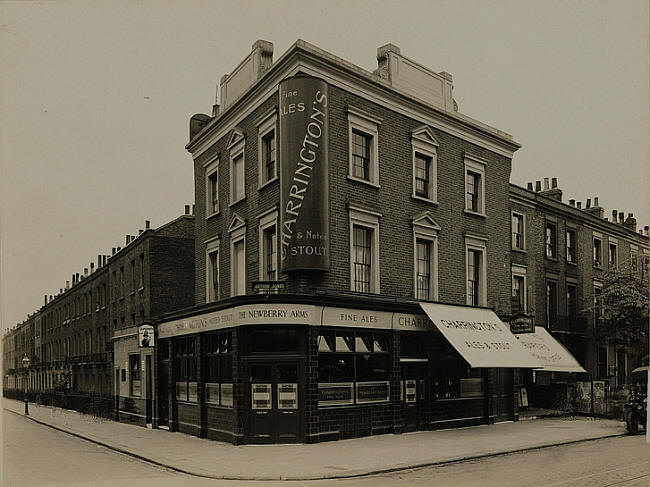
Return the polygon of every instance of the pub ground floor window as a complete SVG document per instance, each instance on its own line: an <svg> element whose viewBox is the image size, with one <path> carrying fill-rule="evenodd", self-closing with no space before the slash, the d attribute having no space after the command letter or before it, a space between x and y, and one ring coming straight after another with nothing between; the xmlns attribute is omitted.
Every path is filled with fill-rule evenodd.
<svg viewBox="0 0 650 487"><path fill-rule="evenodd" d="M474 397L482 397L484 393L484 381L482 369L471 368L455 349L440 335L435 335L432 365L434 395L435 399L469 398Z"/></svg>
<svg viewBox="0 0 650 487"><path fill-rule="evenodd" d="M174 367L176 375L176 399L180 401L196 402L198 398L197 393L197 367L196 344L197 337L193 336L191 337L182 337L174 339Z"/></svg>
<svg viewBox="0 0 650 487"><path fill-rule="evenodd" d="M206 403L213 405L219 405L225 407L233 407L232 352L231 344L232 336L231 332L210 333L203 337L204 363L205 399Z"/></svg>
<svg viewBox="0 0 650 487"><path fill-rule="evenodd" d="M390 401L390 364L389 333L385 332L352 330L338 331L331 330L322 332L318 339L318 369L319 407L361 404Z"/></svg>

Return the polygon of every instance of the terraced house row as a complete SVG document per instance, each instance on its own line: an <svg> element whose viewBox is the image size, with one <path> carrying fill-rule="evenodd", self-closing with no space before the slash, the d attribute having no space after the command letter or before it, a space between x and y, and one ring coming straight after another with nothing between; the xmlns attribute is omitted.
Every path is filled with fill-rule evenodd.
<svg viewBox="0 0 650 487"><path fill-rule="evenodd" d="M183 252L161 247L158 261L149 265L164 285L148 300L140 298L141 271L138 238L108 260L104 281L111 294L106 331L95 331L90 321L78 321L81 333L70 349L63 334L62 357L77 357L67 351L94 339L106 340L110 355L102 377L115 399L115 415L123 420L235 443L312 442L375 434L478 424L518 418L521 388L531 389L582 378L604 378L614 387L622 384L636 357L624 343L601 343L590 333L602 269L636 261L636 272L647 270L648 234L637 232L632 215L623 222L605 220L597 201L584 208L564 203L556 182L525 189L509 183L513 157L520 145L508 134L462 114L452 95L453 79L449 73L430 70L405 56L392 43L377 49L377 69L371 73L300 40L274 62L272 43L257 40L248 56L219 82L219 104L191 118L188 150L192 157L195 183L194 218L181 217ZM16 377L25 350L15 342L25 324L5 336L5 354ZM529 334L513 335L509 322L530 324ZM615 265L605 261L614 244ZM29 387L52 387L47 381ZM549 352L533 348L541 343Z"/></svg>

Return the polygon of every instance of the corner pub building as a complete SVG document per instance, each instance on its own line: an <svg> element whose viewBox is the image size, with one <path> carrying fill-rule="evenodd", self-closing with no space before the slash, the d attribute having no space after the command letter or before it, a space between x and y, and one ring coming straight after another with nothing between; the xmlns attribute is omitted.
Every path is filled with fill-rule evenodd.
<svg viewBox="0 0 650 487"><path fill-rule="evenodd" d="M377 49L378 69L371 73L300 40L273 63L273 45L257 40L250 54L220 82L220 105L214 105L212 115L195 115L190 121L190 141L186 147L195 162L195 306L165 316L156 326L157 424L194 435L237 443L315 442L384 433L459 426L517 419L515 367L539 367L500 320L511 316L509 180L513 153L520 147L511 136L459 113L452 95L452 75L435 72L403 56L398 47L390 44Z"/></svg>

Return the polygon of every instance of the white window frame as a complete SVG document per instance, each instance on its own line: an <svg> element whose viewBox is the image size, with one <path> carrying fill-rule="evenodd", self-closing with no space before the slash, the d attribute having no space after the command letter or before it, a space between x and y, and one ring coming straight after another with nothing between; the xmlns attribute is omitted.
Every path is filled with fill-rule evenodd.
<svg viewBox="0 0 650 487"><path fill-rule="evenodd" d="M220 213L220 198L218 186L219 186L219 173L218 166L220 157L216 156L204 165L205 171L205 182L206 204L205 214L207 219ZM212 187L210 178L214 174L216 174L217 182L217 210L213 212L213 204L211 191Z"/></svg>
<svg viewBox="0 0 650 487"><path fill-rule="evenodd" d="M350 203L349 205L349 250L350 290L354 292L354 231L353 233L354 226L361 226L372 230L372 246L371 273L370 292L376 294L380 293L379 245L379 219L382 215L380 213L360 207Z"/></svg>
<svg viewBox="0 0 650 487"><path fill-rule="evenodd" d="M599 269L604 269L603 262L603 247L604 240L602 234L593 232L592 239L592 253L591 258L593 267ZM600 262L596 262L594 252L595 248L595 244L596 240L600 242Z"/></svg>
<svg viewBox="0 0 650 487"><path fill-rule="evenodd" d="M266 260L265 235L265 230L271 227L275 226L276 252L275 262L276 274L276 281L279 277L278 238L278 211L276 207L258 216L259 224L258 234L259 244L258 246L259 250L259 270L258 275L260 280L267 280L266 271L267 264Z"/></svg>
<svg viewBox="0 0 650 487"><path fill-rule="evenodd" d="M220 238L213 238L205 242L206 246L206 303L217 301L219 300L221 292L220 271ZM213 282L211 259L211 255L215 253L217 254L217 282L219 282L219 295L215 296L213 295L212 280Z"/></svg>
<svg viewBox="0 0 650 487"><path fill-rule="evenodd" d="M526 252L526 214L516 211L511 211L511 249L515 251L522 252ZM521 248L516 248L514 240L514 230L512 225L513 223L514 217L521 217L522 221L521 236L521 241L522 243Z"/></svg>
<svg viewBox="0 0 650 487"><path fill-rule="evenodd" d="M469 251L472 250L481 252L481 270L480 274L481 280L479 287L479 306L487 306L487 300L487 239L483 237L467 235L465 237L465 284L466 304L471 306L469 294L467 292L467 284L469 280Z"/></svg>
<svg viewBox="0 0 650 487"><path fill-rule="evenodd" d="M437 153L439 145L433 134L428 127L424 127L413 132L411 137L412 153L412 198L432 203L437 204L437 171ZM429 193L426 198L416 194L416 155L419 154L430 159L429 176Z"/></svg>
<svg viewBox="0 0 650 487"><path fill-rule="evenodd" d="M512 278L511 287L511 296L515 277L523 277L523 289L520 290L523 294L523 312L527 313L528 309L527 294L527 270L526 266L511 264L511 280Z"/></svg>
<svg viewBox="0 0 650 487"><path fill-rule="evenodd" d="M349 162L348 179L379 188L379 162L378 139L378 130L381 123L382 119L358 109L349 106L347 107L348 123L348 158ZM352 153L353 130L359 131L371 138L370 149L370 174L369 180L367 180L353 176L353 151Z"/></svg>
<svg viewBox="0 0 650 487"><path fill-rule="evenodd" d="M578 258L577 245L577 229L571 226L567 225L565 228L565 260L567 264L576 266ZM568 248L569 250L568 241L568 236L569 232L572 232L574 237L573 242L573 261L569 261L569 255Z"/></svg>
<svg viewBox="0 0 650 487"><path fill-rule="evenodd" d="M484 217L486 216L485 205L485 185L487 161L484 160L476 156L466 153L464 156L464 176L463 185L464 191L463 198L464 196L465 213ZM480 175L479 192L480 190L479 200L480 206L479 211L470 210L467 206L467 172L473 172Z"/></svg>
<svg viewBox="0 0 650 487"><path fill-rule="evenodd" d="M415 299L423 299L436 301L439 299L438 284L438 260L439 252L438 235L440 228L431 217L424 216L413 221L413 295ZM417 245L418 240L425 241L431 243L430 258L430 278L429 287L430 295L426 298L419 298L417 294Z"/></svg>
<svg viewBox="0 0 650 487"><path fill-rule="evenodd" d="M257 123L258 137L258 190L266 186L279 179L278 142L277 117L277 113L276 109L274 109L264 117L261 121ZM264 157L264 138L272 131L274 131L274 135L276 147L275 170L275 175L271 179L265 180L266 171Z"/></svg>
<svg viewBox="0 0 650 487"><path fill-rule="evenodd" d="M246 189L245 181L246 173L245 169L246 165L245 150L245 139L241 139L228 147L230 154L229 158L230 162L230 206L231 206L246 198ZM240 189L242 190L242 194L239 198L235 199L235 190L233 182L234 168L234 161L241 156L242 171L242 175L240 183Z"/></svg>
<svg viewBox="0 0 650 487"><path fill-rule="evenodd" d="M608 249L607 247L608 255L608 268L613 269L618 269L619 265L618 246L618 241L616 238L610 237L608 239ZM615 249L614 255L615 253L615 261L613 266L612 267L612 262L610 260L610 249L613 245Z"/></svg>
<svg viewBox="0 0 650 487"><path fill-rule="evenodd" d="M600 303L599 320L603 320L605 312L604 299L602 295L603 286L603 282L594 279L592 283L592 288L593 304L595 309L598 305L596 289L600 289L601 302ZM592 313L592 319L595 319L595 317Z"/></svg>
<svg viewBox="0 0 650 487"><path fill-rule="evenodd" d="M229 230L230 236L230 268L231 296L246 295L246 281L247 277L246 268L246 226L244 222L236 216ZM235 244L240 242L243 242L244 262L244 266L242 274L244 285L244 292L241 294L237 294L236 285L238 282L236 275L238 270L237 261L235 254Z"/></svg>

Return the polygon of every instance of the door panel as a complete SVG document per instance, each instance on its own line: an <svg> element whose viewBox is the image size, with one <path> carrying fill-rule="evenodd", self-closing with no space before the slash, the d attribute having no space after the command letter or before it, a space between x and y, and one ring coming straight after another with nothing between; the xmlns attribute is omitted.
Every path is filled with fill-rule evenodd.
<svg viewBox="0 0 650 487"><path fill-rule="evenodd" d="M404 406L405 431L416 431L424 428L425 389L427 366L428 362L418 363L402 363L402 399Z"/></svg>
<svg viewBox="0 0 650 487"><path fill-rule="evenodd" d="M250 411L248 436L252 442L263 443L286 443L299 441L300 429L298 362L285 362L277 363L261 362L249 364L250 398L248 402Z"/></svg>

